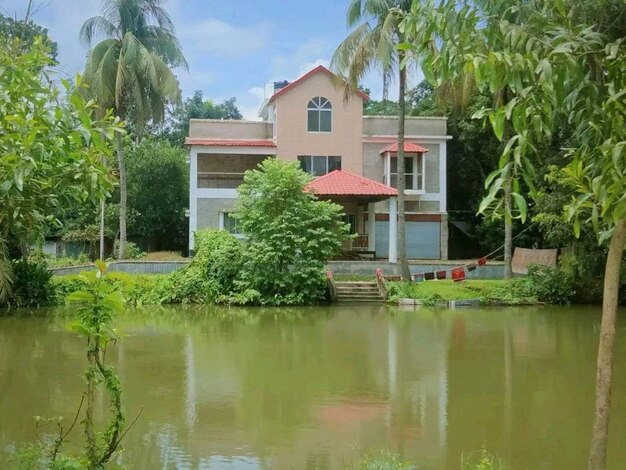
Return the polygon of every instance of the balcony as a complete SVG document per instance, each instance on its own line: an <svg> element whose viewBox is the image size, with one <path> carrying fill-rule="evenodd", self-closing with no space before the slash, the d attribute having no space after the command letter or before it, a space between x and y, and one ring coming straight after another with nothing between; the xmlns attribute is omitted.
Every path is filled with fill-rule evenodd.
<svg viewBox="0 0 626 470"><path fill-rule="evenodd" d="M244 173L226 172L198 172L198 188L203 189L236 189L243 181L244 177Z"/></svg>
<svg viewBox="0 0 626 470"><path fill-rule="evenodd" d="M405 183L406 185L405 190L410 191L414 193L421 193L424 191L423 180L423 175L421 174L405 173ZM397 189L397 173L386 173L383 177L383 183L387 185Z"/></svg>

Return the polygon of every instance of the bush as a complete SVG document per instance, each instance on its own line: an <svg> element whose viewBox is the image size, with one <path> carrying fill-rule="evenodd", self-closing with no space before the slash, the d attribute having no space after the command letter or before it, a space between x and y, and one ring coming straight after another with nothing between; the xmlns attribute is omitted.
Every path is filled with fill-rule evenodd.
<svg viewBox="0 0 626 470"><path fill-rule="evenodd" d="M12 267L14 278L12 293L8 303L13 306L20 307L27 307L47 305L54 300L54 290L50 281L52 276L46 264L41 262L35 263L23 259L12 262Z"/></svg>
<svg viewBox="0 0 626 470"><path fill-rule="evenodd" d="M125 246L125 250L124 255L125 259L130 260L137 259L141 259L145 257L146 253L139 248L135 243L131 242L127 242ZM114 247L113 258L117 260L119 257L119 246L117 240Z"/></svg>
<svg viewBox="0 0 626 470"><path fill-rule="evenodd" d="M195 256L190 267L201 271L202 277L210 281L215 290L215 295L224 295L232 291L234 282L240 271L243 257L243 245L233 235L224 230L201 230L194 233L194 242Z"/></svg>
<svg viewBox="0 0 626 470"><path fill-rule="evenodd" d="M239 197L236 208L236 216L247 239L241 272L236 281L236 292L260 293L261 304L272 305L292 305L318 302L324 299L326 290L325 266L328 259L340 251L342 243L349 235L349 226L341 222L343 210L341 206L327 201L321 201L305 189L311 178L300 169L297 162L284 162L270 157L260 164L259 169L246 172L243 184L238 187Z"/></svg>
<svg viewBox="0 0 626 470"><path fill-rule="evenodd" d="M553 304L565 304L569 303L575 294L574 283L574 278L569 270L562 268L555 268L537 265L529 265L528 275L524 279L523 283L529 295L536 297L538 301Z"/></svg>

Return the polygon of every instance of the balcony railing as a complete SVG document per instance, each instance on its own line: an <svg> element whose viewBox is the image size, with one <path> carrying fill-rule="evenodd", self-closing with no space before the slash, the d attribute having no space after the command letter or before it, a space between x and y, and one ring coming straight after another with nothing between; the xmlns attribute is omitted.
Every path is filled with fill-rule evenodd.
<svg viewBox="0 0 626 470"><path fill-rule="evenodd" d="M421 175L418 174L416 179L412 173L406 173L405 178L406 190L421 190L420 184ZM397 173L386 173L383 177L383 183L394 188L397 188Z"/></svg>
<svg viewBox="0 0 626 470"><path fill-rule="evenodd" d="M208 189L206 188L215 189L236 189L239 185L243 183L244 173L214 172L198 172L198 188Z"/></svg>
<svg viewBox="0 0 626 470"><path fill-rule="evenodd" d="M351 239L351 249L354 250L367 250L369 245L369 239L367 234L358 234L355 238Z"/></svg>

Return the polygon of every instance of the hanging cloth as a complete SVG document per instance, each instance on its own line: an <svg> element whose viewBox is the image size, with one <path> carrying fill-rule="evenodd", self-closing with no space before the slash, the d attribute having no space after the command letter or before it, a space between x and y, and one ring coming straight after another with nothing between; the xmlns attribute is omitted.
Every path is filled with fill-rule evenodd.
<svg viewBox="0 0 626 470"><path fill-rule="evenodd" d="M477 267L476 263L472 263L468 265L467 266L468 273L469 272L475 271Z"/></svg>
<svg viewBox="0 0 626 470"><path fill-rule="evenodd" d="M447 274L445 270L440 270L442 271L437 271L436 276L438 280L442 280L446 279L446 274Z"/></svg>
<svg viewBox="0 0 626 470"><path fill-rule="evenodd" d="M435 276L433 272L426 272L428 273L424 273L424 279L427 280L434 280L435 278Z"/></svg>
<svg viewBox="0 0 626 470"><path fill-rule="evenodd" d="M478 259L478 266L484 266L487 262L487 258L485 257L481 257L483 258Z"/></svg>
<svg viewBox="0 0 626 470"><path fill-rule="evenodd" d="M465 280L466 276L464 267L458 267L451 270L451 276L454 281L455 282L459 282Z"/></svg>
<svg viewBox="0 0 626 470"><path fill-rule="evenodd" d="M424 280L424 274L417 274L413 275L414 282L423 282Z"/></svg>

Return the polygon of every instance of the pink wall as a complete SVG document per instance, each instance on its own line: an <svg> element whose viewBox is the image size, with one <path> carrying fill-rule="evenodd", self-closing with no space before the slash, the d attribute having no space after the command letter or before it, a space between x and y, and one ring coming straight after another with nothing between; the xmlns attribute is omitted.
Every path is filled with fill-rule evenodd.
<svg viewBox="0 0 626 470"><path fill-rule="evenodd" d="M286 160L296 160L298 155L337 155L342 157L342 169L361 175L363 171L362 156L362 138L363 130L362 107L362 98L355 95L345 102L342 88L334 86L328 73L318 72L276 98L277 144L277 157ZM307 106L310 100L318 96L323 96L331 102L333 110L332 119L332 131L328 133L315 133L307 131Z"/></svg>

